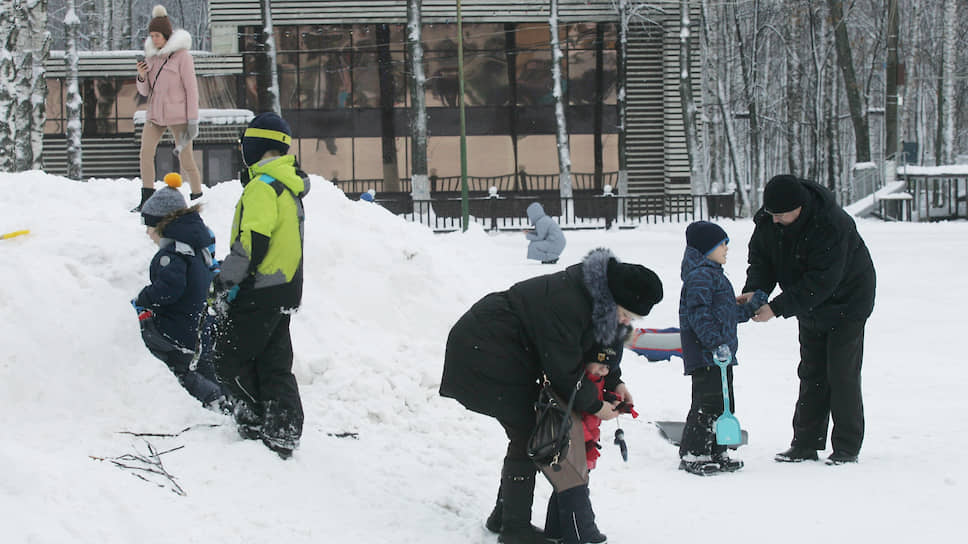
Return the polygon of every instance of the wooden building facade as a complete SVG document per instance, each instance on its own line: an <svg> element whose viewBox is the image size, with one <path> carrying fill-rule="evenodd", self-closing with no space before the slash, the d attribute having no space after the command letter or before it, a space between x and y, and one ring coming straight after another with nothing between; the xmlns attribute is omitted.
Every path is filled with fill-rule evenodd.
<svg viewBox="0 0 968 544"><path fill-rule="evenodd" d="M407 0L272 1L282 114L293 124L295 150L306 170L336 180L385 178L382 162L389 122L400 180L409 178L409 94L406 34ZM529 174L552 174L558 171L550 65L549 0L462 0L462 11L469 176L500 176L525 171ZM680 1L651 2L662 7L630 22L627 65L627 162L630 194L680 194L689 192L689 169L679 97ZM564 54L563 76L572 172L618 171L617 71L619 18L617 0L559 0L559 34ZM428 168L431 176L447 177L459 174L458 109L456 102L456 3L452 0L423 0L421 13L428 116ZM240 106L259 112L256 72L261 71L261 17L259 0L210 0L213 54L243 57L245 95ZM698 7L691 13L694 95L699 104ZM381 70L392 70L392 92L387 94L385 77L381 86ZM575 186L576 190L601 188Z"/></svg>

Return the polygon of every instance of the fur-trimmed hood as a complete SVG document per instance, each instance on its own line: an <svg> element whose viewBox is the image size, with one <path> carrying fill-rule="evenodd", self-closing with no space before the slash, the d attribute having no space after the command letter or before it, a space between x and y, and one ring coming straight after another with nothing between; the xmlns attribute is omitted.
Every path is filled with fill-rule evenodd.
<svg viewBox="0 0 968 544"><path fill-rule="evenodd" d="M144 48L145 56L150 57L158 55L165 55L173 53L180 50L190 51L192 43L192 37L185 29L177 29L172 34L164 46L160 49L155 48L153 44L150 36L146 38Z"/></svg>
<svg viewBox="0 0 968 544"><path fill-rule="evenodd" d="M593 304L592 318L595 340L604 345L610 345L615 342L620 331L617 313L617 305L608 287L607 272L608 261L612 258L616 258L612 251L606 248L598 248L589 252L582 261L583 283L591 296Z"/></svg>

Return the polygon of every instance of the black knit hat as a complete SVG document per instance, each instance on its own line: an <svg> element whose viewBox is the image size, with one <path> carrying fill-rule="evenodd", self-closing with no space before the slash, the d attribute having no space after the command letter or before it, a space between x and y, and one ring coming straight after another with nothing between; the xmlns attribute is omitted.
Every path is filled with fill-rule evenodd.
<svg viewBox="0 0 968 544"><path fill-rule="evenodd" d="M598 363L606 365L611 369L617 368L621 362L624 350L624 336L623 336L612 345L595 344L589 351L584 354L583 359L584 363Z"/></svg>
<svg viewBox="0 0 968 544"><path fill-rule="evenodd" d="M163 35L166 40L168 40L173 32L172 24L168 16L166 8L160 5L156 5L152 10L152 18L149 23L148 30L149 32L157 32Z"/></svg>
<svg viewBox="0 0 968 544"><path fill-rule="evenodd" d="M777 214L789 212L801 206L805 203L807 195L802 183L795 177L791 175L777 175L772 178L765 187L763 195L764 209L769 213Z"/></svg>
<svg viewBox="0 0 968 544"><path fill-rule="evenodd" d="M707 256L721 244L729 241L727 234L721 227L714 223L706 221L696 221L687 226L686 233L687 246L691 247L697 250L705 256Z"/></svg>
<svg viewBox="0 0 968 544"><path fill-rule="evenodd" d="M266 112L258 115L252 119L244 133L241 142L244 162L247 166L251 166L260 161L267 150L278 150L282 155L288 152L292 139L292 134L289 124L275 112Z"/></svg>
<svg viewBox="0 0 968 544"><path fill-rule="evenodd" d="M647 315L655 304L662 300L663 295L662 282L654 272L643 266L636 264L620 263L614 258L610 258L607 265L607 283L614 300L617 304L634 313L641 316Z"/></svg>

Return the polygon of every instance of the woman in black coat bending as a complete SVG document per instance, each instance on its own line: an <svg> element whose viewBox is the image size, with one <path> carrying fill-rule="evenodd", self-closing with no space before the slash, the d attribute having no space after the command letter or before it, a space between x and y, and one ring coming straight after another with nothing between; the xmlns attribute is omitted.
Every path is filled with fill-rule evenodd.
<svg viewBox="0 0 968 544"><path fill-rule="evenodd" d="M448 337L440 395L456 399L468 409L498 419L509 439L497 504L487 523L488 528L499 533L504 544L545 542L541 532L530 525L536 466L527 455L527 442L535 423L534 405L544 375L558 396L567 400L584 373L583 355L596 343L610 345L629 332L630 321L647 314L662 298L662 284L655 273L640 265L619 262L608 248L592 250L581 262L556 273L540 276L517 283L505 291L488 294L469 309L452 328ZM559 510L570 518L574 516L581 532L597 530L588 500L587 472L577 477L568 471L543 471L559 495ZM614 403L601 402L590 382L577 389L574 412L588 412L608 421L618 415ZM631 396L622 382L613 390L632 402Z"/></svg>

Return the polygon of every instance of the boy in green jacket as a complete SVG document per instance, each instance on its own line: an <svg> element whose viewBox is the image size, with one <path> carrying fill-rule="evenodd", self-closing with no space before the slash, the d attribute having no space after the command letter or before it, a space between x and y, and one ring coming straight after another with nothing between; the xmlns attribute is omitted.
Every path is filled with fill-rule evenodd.
<svg viewBox="0 0 968 544"><path fill-rule="evenodd" d="M231 233L231 249L214 281L215 292L227 303L217 342L217 374L239 400L233 411L240 435L247 439L261 439L265 445L285 459L297 448L303 425L303 411L297 383L292 371L293 354L289 329L290 317L301 301L303 278L303 233L304 213L302 199L310 189L308 176L299 169L294 156L287 154L291 141L291 130L287 122L274 112L258 114L250 123L241 140L245 169L242 174L243 191L235 211Z"/></svg>

